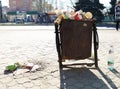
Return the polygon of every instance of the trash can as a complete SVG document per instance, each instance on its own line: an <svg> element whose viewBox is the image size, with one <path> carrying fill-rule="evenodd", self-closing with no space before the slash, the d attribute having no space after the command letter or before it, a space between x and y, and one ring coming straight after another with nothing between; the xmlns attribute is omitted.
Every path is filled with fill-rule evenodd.
<svg viewBox="0 0 120 89"><path fill-rule="evenodd" d="M56 46L58 54L58 55L60 66L63 66L62 62L66 60L66 59L69 60L73 59L78 60L83 60L87 58L91 57L92 47L92 39L93 37L94 49L95 67L98 67L97 56L98 41L97 28L96 30L95 20L77 20L63 19L61 22L61 23L59 26L56 22L55 25L56 41ZM83 64L87 64L87 65L89 64L85 63Z"/></svg>

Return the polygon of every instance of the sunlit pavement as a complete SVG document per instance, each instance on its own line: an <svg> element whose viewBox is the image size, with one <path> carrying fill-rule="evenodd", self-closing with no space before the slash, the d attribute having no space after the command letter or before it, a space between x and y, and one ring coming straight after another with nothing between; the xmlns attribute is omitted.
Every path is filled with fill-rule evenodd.
<svg viewBox="0 0 120 89"><path fill-rule="evenodd" d="M3 89L120 89L120 37L120 31L116 31L114 28L110 29L98 29L99 41L98 57L99 59L99 68L94 70L94 66L90 67L84 66L76 66L72 68L64 68L61 70L59 70L59 66L57 60L58 60L58 56L56 51L55 40L54 26L22 26L15 26L17 27L7 26L5 27L1 26L0 29L0 81L0 88ZM25 73L18 75L17 74L14 78L12 73L7 75L4 72L6 66L16 62L25 63L29 60L38 61L42 61L46 66L44 70L40 71L37 71L33 73ZM108 52L110 45L114 45L115 62L114 67L116 68L112 71L108 70L107 65L107 59Z"/></svg>

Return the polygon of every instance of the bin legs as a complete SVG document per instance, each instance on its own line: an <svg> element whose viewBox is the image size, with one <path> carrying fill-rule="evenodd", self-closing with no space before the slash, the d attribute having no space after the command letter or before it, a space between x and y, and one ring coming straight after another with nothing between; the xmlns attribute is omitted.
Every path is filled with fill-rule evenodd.
<svg viewBox="0 0 120 89"><path fill-rule="evenodd" d="M97 50L98 48L97 47L98 45L96 35L97 37L97 31L95 23L93 25L93 31L94 39L93 37L94 43L94 52L95 64L96 69L98 67L98 63Z"/></svg>
<svg viewBox="0 0 120 89"><path fill-rule="evenodd" d="M58 29L58 24L56 22L55 26L55 30L56 38L56 48L58 53L58 57L59 59L58 60L60 68L62 67L62 64L61 51L60 47L61 48L60 46L60 42Z"/></svg>

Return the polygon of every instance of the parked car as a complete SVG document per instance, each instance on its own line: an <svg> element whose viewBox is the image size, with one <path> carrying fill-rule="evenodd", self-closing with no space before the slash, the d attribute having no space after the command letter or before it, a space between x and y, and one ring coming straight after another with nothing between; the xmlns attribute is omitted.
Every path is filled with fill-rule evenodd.
<svg viewBox="0 0 120 89"><path fill-rule="evenodd" d="M16 20L15 18L15 23L18 23L16 24L20 23L24 23L24 20L22 19L17 18Z"/></svg>

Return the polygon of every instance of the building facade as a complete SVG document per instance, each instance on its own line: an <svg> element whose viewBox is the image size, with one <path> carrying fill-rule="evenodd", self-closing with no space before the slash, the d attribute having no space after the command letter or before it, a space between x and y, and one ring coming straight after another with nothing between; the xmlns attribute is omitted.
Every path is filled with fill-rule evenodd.
<svg viewBox="0 0 120 89"><path fill-rule="evenodd" d="M32 1L33 0L9 0L9 11L31 11L32 7L32 3L31 5Z"/></svg>
<svg viewBox="0 0 120 89"><path fill-rule="evenodd" d="M21 18L25 20L26 22L26 19L30 19L29 18L34 20L35 22L37 20L38 16L38 14L43 13L45 13L49 11L53 8L51 4L48 4L48 2L44 0L9 0L9 12L7 13L9 21L12 21L17 18Z"/></svg>
<svg viewBox="0 0 120 89"><path fill-rule="evenodd" d="M20 19L24 19L24 21L27 17L28 19L28 15L32 20L32 18L36 18L37 14L37 13L34 8L34 11L33 8L33 3L35 7L35 0L9 0L9 12L7 14L9 22L10 21L15 21L15 19L19 18Z"/></svg>

